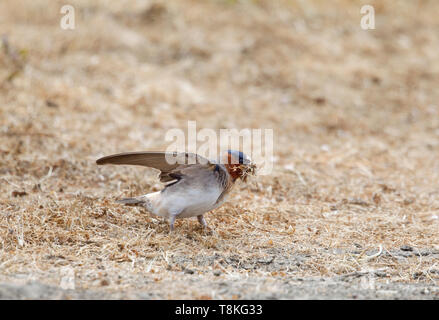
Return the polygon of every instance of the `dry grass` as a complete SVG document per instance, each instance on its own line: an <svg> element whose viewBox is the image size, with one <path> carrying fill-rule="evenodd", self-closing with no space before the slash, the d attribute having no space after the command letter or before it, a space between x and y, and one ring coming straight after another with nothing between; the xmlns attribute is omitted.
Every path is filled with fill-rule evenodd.
<svg viewBox="0 0 439 320"><path fill-rule="evenodd" d="M383 274L377 281L438 283L439 212L439 58L439 35L439 1L366 1L376 7L377 30L364 32L359 26L361 1L205 1L141 2L71 1L77 12L75 31L63 31L59 26L61 1L6 1L0 1L0 31L8 37L9 50L1 49L0 62L0 281L37 280L58 286L68 270L73 269L76 287L113 291L142 289L152 283L159 291L161 282L173 281L173 286L163 285L162 298L240 298L243 293L220 294L188 285L198 273L201 279L214 281L216 269L224 279L266 278L329 277L372 270ZM196 220L177 221L175 233L169 235L167 224L137 209L114 204L114 198L144 193L161 188L153 172L134 167L97 167L94 162L100 156L124 151L165 149L164 132L175 127L186 129L187 120L195 120L200 128L275 128L275 163L273 175L259 177L235 190L230 202L206 217L214 232L202 232ZM414 251L405 258L394 254L403 245L412 246ZM372 256L382 246L382 254Z"/></svg>

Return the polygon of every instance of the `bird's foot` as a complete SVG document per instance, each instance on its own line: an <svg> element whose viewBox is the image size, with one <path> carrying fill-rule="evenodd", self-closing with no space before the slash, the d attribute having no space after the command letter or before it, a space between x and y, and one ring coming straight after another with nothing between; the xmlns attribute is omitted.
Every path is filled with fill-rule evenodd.
<svg viewBox="0 0 439 320"><path fill-rule="evenodd" d="M201 225L203 229L203 231L209 234L215 234L214 228L213 230L210 226L209 227L206 221L203 216L204 215L200 215L198 216L197 217L198 221Z"/></svg>
<svg viewBox="0 0 439 320"><path fill-rule="evenodd" d="M204 215L198 215L197 217L198 221L203 227L204 228L208 228L207 222L205 220L203 216Z"/></svg>

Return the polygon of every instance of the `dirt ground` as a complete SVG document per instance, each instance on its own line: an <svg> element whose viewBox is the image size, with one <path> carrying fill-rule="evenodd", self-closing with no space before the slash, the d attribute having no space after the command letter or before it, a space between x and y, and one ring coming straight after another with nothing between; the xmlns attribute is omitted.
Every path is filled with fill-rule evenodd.
<svg viewBox="0 0 439 320"><path fill-rule="evenodd" d="M59 299L258 299L439 299L439 38L438 0L389 1L298 1L233 0L173 1L68 1L75 9L75 30L62 30L60 9L66 1L4 0L0 2L0 238L0 299ZM167 223L139 209L116 204L114 200L161 189L155 171L138 167L95 165L96 158L117 152L166 149L165 133L172 128L186 129L188 120L197 121L197 128L274 128L274 167L271 175L259 176L237 186L227 204L205 216L211 230L202 230L195 219L178 220L172 234ZM375 7L376 30L362 30L360 8L366 3Z"/></svg>

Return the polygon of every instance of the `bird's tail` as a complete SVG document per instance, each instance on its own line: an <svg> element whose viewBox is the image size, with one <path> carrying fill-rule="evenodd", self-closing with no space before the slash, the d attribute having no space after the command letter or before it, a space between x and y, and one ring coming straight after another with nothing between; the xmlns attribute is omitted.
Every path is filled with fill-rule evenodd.
<svg viewBox="0 0 439 320"><path fill-rule="evenodd" d="M157 201L160 201L160 192L156 192L148 194L137 197L131 198L125 198L118 200L115 201L118 203L123 204L131 206L141 206L147 209L150 213L155 213L155 209L158 203Z"/></svg>
<svg viewBox="0 0 439 320"><path fill-rule="evenodd" d="M145 204L145 199L139 198L122 198L124 199L116 200L116 204L117 203L134 206L141 206Z"/></svg>

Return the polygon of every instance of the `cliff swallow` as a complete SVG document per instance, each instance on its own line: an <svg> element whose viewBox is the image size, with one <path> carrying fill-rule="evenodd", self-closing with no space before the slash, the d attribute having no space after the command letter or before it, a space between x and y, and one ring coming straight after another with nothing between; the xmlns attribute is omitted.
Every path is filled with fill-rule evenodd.
<svg viewBox="0 0 439 320"><path fill-rule="evenodd" d="M151 213L169 219L171 232L174 228L175 219L197 216L199 223L204 227L208 227L203 214L219 207L227 200L228 195L238 178L245 182L249 175L255 175L256 167L252 162L250 158L240 151L227 150L219 161L212 161L193 153L161 152L131 152L112 155L101 158L96 161L97 165L112 164L140 165L160 170L160 181L166 183L165 187L161 191L150 193L134 198L126 198L116 201L121 204L141 206Z"/></svg>

